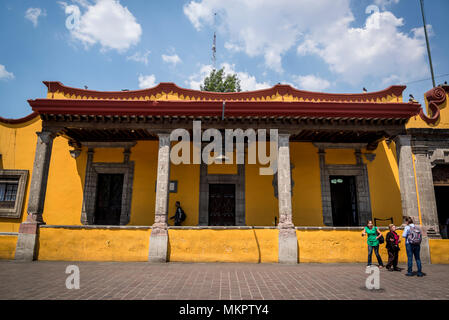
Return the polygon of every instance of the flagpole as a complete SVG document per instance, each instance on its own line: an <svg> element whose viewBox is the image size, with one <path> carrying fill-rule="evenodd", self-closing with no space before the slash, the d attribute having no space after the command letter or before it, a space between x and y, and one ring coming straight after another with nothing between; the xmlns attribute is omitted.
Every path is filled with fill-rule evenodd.
<svg viewBox="0 0 449 320"><path fill-rule="evenodd" d="M436 87L435 79L434 74L432 61L430 48L427 30L427 28L424 11L424 0L420 0L421 10L424 28L425 37L426 41L427 50L428 54L429 64L432 79L433 87Z"/></svg>

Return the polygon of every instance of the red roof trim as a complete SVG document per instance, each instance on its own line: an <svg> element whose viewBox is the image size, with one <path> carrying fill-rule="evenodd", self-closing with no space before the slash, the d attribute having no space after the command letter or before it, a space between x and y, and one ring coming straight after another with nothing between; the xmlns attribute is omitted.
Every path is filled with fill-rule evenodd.
<svg viewBox="0 0 449 320"><path fill-rule="evenodd" d="M433 88L424 94L427 99L431 117L425 114L423 110L421 109L419 114L422 120L429 124L435 124L439 120L440 116L440 110L439 106L446 102L446 93L449 92L449 86L445 85L447 86L442 86Z"/></svg>
<svg viewBox="0 0 449 320"><path fill-rule="evenodd" d="M33 112L26 116L21 118L15 119L11 119L0 117L0 123L13 124L19 124L27 122L39 116L39 114L37 111L33 111Z"/></svg>
<svg viewBox="0 0 449 320"><path fill-rule="evenodd" d="M317 117L350 117L373 118L409 118L418 114L420 110L420 104L416 103L352 103L330 102L293 102L263 101L253 102L227 101L225 108L225 116L294 116ZM69 114L92 115L143 115L166 116L221 116L222 110L222 101L127 101L97 100L37 99L28 101L34 111L46 114Z"/></svg>
<svg viewBox="0 0 449 320"><path fill-rule="evenodd" d="M45 81L43 82L51 93L59 91L73 95L80 96L95 97L105 99L123 99L153 95L164 92L168 93L172 92L191 97L208 99L229 100L260 98L278 94L283 95L287 94L306 99L337 101L355 101L366 101L374 99L386 97L389 95L401 96L406 86L398 85L389 87L383 90L375 92L352 94L328 93L305 91L296 89L288 85L280 84L276 85L271 88L253 91L224 93L201 91L182 88L171 82L162 82L152 88L128 91L95 91L69 87L64 85L60 82L52 81Z"/></svg>

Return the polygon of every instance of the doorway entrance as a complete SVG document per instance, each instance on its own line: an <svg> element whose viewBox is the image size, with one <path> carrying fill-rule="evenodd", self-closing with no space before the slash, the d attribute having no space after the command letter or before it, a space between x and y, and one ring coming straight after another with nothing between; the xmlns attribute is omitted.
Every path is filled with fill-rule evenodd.
<svg viewBox="0 0 449 320"><path fill-rule="evenodd" d="M359 224L357 200L355 176L330 176L331 196L332 212L333 226L358 226Z"/></svg>
<svg viewBox="0 0 449 320"><path fill-rule="evenodd" d="M209 184L209 226L232 226L236 225L235 220L235 191L236 189L235 184Z"/></svg>
<svg viewBox="0 0 449 320"><path fill-rule="evenodd" d="M439 186L435 185L434 190L435 188L435 195L440 229L441 236L445 239L449 239L449 225L448 227L449 221L449 185Z"/></svg>
<svg viewBox="0 0 449 320"><path fill-rule="evenodd" d="M122 207L122 198L124 175L122 174L98 174L97 190L96 207L95 206L94 224L101 225L120 225L120 218Z"/></svg>

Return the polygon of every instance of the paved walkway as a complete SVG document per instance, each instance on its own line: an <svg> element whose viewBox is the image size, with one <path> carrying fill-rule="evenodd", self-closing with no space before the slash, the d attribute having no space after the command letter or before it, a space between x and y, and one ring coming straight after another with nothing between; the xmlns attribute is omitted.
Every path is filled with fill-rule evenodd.
<svg viewBox="0 0 449 320"><path fill-rule="evenodd" d="M40 262L24 263L9 261L0 261L0 299L189 299L347 299L449 299L449 265L424 265L424 271L428 275L422 278L405 276L405 272L389 272L383 269L380 273L380 290L374 291L365 289L365 281L368 275L365 271L365 266L361 264L308 264L290 265L268 264L241 264L171 263L165 264L102 262ZM66 280L69 275L65 273L67 265L77 265L80 271L80 289L66 289Z"/></svg>

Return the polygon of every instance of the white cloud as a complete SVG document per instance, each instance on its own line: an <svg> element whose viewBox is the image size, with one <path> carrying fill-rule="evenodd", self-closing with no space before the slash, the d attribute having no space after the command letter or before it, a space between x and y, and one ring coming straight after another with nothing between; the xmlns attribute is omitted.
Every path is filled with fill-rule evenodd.
<svg viewBox="0 0 449 320"><path fill-rule="evenodd" d="M242 52L251 57L263 57L266 67L282 73L282 58L291 48L296 48L299 54L321 57L331 71L337 75L337 80L354 84L365 85L366 81L376 79L377 83L391 79L402 81L419 78L426 74L425 55L425 42L421 35L420 28L404 30L404 20L387 11L378 12L368 15L364 27L352 27L355 20L351 7L352 0L299 0L295 1L285 0L272 1L268 0L251 1L231 0L191 0L184 7L184 13L197 30L213 25L214 12L217 12L217 29L224 38L225 48L233 52ZM377 5L382 7L398 3L398 0L376 0Z"/></svg>
<svg viewBox="0 0 449 320"><path fill-rule="evenodd" d="M292 77L294 81L297 85L298 89L313 91L323 91L331 86L331 83L327 80L311 74L310 75L300 76L300 75Z"/></svg>
<svg viewBox="0 0 449 320"><path fill-rule="evenodd" d="M374 4L380 7L384 10L385 10L387 6L389 6L393 4L398 4L400 0L374 0Z"/></svg>
<svg viewBox="0 0 449 320"><path fill-rule="evenodd" d="M5 67L5 66L0 64L0 80L5 80L14 79L14 74L12 72L8 72Z"/></svg>
<svg viewBox="0 0 449 320"><path fill-rule="evenodd" d="M127 60L131 60L137 62L144 63L142 64L148 65L148 57L151 52L148 50L144 51L143 53L139 51L134 54L135 55L129 56L125 59Z"/></svg>
<svg viewBox="0 0 449 320"><path fill-rule="evenodd" d="M307 36L305 41L298 46L297 50L300 55L315 54L321 57L329 66L330 70L341 76L344 81L354 84L361 83L363 79L370 78L380 79L386 84L390 78L398 82L421 77L426 74L425 51L425 43L418 30L412 31L411 35L401 32L398 28L403 26L403 19L395 17L391 12L386 11L371 14L367 19L365 26L361 28L350 28L347 21L319 36L313 34Z"/></svg>
<svg viewBox="0 0 449 320"><path fill-rule="evenodd" d="M177 54L169 55L162 54L162 60L166 63L173 65L171 66L176 66L176 64L183 62Z"/></svg>
<svg viewBox="0 0 449 320"><path fill-rule="evenodd" d="M225 75L232 74L236 74L240 80L240 84L242 91L249 91L258 90L271 87L267 82L257 82L256 78L246 72L240 72L235 70L235 64L224 63L219 67L224 69ZM186 82L192 90L193 89L200 90L200 85L202 85L205 79L210 73L214 68L210 65L202 65L197 73L190 76L188 81Z"/></svg>
<svg viewBox="0 0 449 320"><path fill-rule="evenodd" d="M193 0L184 6L184 13L198 31L204 26L213 24L214 13L217 12L217 22L220 33L230 37L225 43L225 47L233 51L244 51L249 57L263 56L267 67L278 72L282 72L282 57L289 49L293 48L299 39L310 30L318 31L331 26L335 21L352 14L349 9L349 0L304 0L300 1L282 0L273 1L269 0L250 1L232 0L225 1L219 0Z"/></svg>
<svg viewBox="0 0 449 320"><path fill-rule="evenodd" d="M142 30L141 26L133 15L127 8L122 6L118 0L97 0L93 5L84 0L75 0L86 10L79 18L79 25L75 25L70 31L73 38L80 41L87 47L99 43L101 46L102 50L106 50L113 49L119 51L125 51L140 41ZM65 9L66 14L73 15L76 11L80 12L79 6L73 5L68 5L63 2L59 2Z"/></svg>
<svg viewBox="0 0 449 320"><path fill-rule="evenodd" d="M46 16L46 11L41 9L42 8L28 8L25 13L25 18L32 22L34 27L37 27L38 25L38 20L40 16Z"/></svg>
<svg viewBox="0 0 449 320"><path fill-rule="evenodd" d="M156 84L156 79L155 75L151 74L152 75L139 75L138 80L139 84L139 88L143 89L146 88L154 87Z"/></svg>

